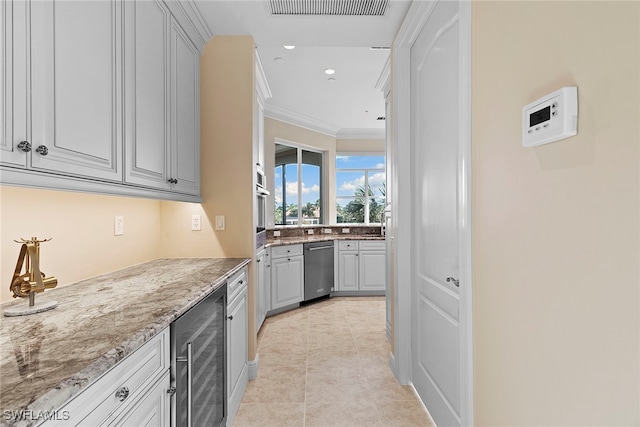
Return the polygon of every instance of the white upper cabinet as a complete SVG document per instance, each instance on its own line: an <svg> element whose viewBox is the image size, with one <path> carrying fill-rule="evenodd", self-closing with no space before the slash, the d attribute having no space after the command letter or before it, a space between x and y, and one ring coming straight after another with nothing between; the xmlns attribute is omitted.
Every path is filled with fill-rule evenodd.
<svg viewBox="0 0 640 427"><path fill-rule="evenodd" d="M125 76L126 134L126 182L191 194L199 194L199 52L163 3L158 1L126 2L125 34L126 70Z"/></svg>
<svg viewBox="0 0 640 427"><path fill-rule="evenodd" d="M199 101L199 53L182 28L176 21L172 19L171 32L171 108L172 122L171 138L172 156L171 175L175 189L182 192L199 194L200 162Z"/></svg>
<svg viewBox="0 0 640 427"><path fill-rule="evenodd" d="M125 102L126 174L126 182L162 188L170 188L169 177L169 111L169 31L170 13L162 3L154 1L125 2Z"/></svg>
<svg viewBox="0 0 640 427"><path fill-rule="evenodd" d="M0 43L2 62L0 69L0 88L2 95L0 118L0 161L4 183L30 186L192 201L199 201L200 146L199 135L199 60L200 50L208 36L190 24L199 21L195 7L160 0L26 1L6 1L0 2ZM191 36L197 37L197 44L192 41Z"/></svg>
<svg viewBox="0 0 640 427"><path fill-rule="evenodd" d="M13 2L14 75L27 76L14 81L15 116L12 151L24 152L26 164L30 169L110 180L121 181L122 175L120 164L122 141L119 130L121 70L119 17L122 5L120 1L73 2L69 1L38 1L34 2ZM31 144L31 150L26 153L17 147L22 140Z"/></svg>

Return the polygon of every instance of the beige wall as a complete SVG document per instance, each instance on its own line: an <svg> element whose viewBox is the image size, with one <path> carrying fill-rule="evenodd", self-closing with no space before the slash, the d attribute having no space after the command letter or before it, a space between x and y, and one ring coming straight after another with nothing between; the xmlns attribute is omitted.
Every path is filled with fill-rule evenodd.
<svg viewBox="0 0 640 427"><path fill-rule="evenodd" d="M384 153L386 149L385 144L385 139L336 139L336 153L352 153L363 152L368 153L375 152Z"/></svg>
<svg viewBox="0 0 640 427"><path fill-rule="evenodd" d="M53 238L50 242L43 243L41 247L41 270L49 276L54 275L58 280L58 286L64 286L88 278L160 257L160 202L152 200L57 191L0 186L1 218L2 226L0 244L1 272L0 300L4 302L11 300L9 283L15 267L20 246L12 240L35 236L39 238ZM124 216L124 236L114 236L114 218L117 214ZM36 298L46 298L46 294Z"/></svg>
<svg viewBox="0 0 640 427"><path fill-rule="evenodd" d="M479 426L521 425L639 425L640 379L639 328L639 249L640 43L640 2L473 2L473 250L475 422ZM578 136L535 148L521 147L521 106L566 85L577 85L579 98Z"/></svg>
<svg viewBox="0 0 640 427"><path fill-rule="evenodd" d="M328 216L325 216L325 222L331 223L335 223L336 214L335 205L335 167L336 141L335 137L270 118L265 117L265 171L273 171L275 164L275 140L278 139L287 141L321 150L325 152L326 174L323 184L326 198L329 202L328 207ZM267 183L267 187L271 194L267 199L267 226L272 228L274 221L274 180L273 173L266 173Z"/></svg>

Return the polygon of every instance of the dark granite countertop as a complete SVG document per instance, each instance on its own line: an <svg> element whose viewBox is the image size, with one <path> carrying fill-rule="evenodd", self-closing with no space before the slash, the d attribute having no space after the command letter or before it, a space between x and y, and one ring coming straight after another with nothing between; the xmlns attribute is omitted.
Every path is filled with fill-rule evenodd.
<svg viewBox="0 0 640 427"><path fill-rule="evenodd" d="M383 240L386 238L382 235L366 235L346 234L344 235L329 234L325 235L313 235L303 236L283 237L279 237L267 240L265 244L266 247L275 246L299 244L324 241L337 240Z"/></svg>
<svg viewBox="0 0 640 427"><path fill-rule="evenodd" d="M35 412L56 410L111 368L168 326L173 321L224 283L233 274L249 263L250 259L228 259L194 258L190 259L159 259L48 291L37 296L37 301L57 300L59 305L53 310L27 316L0 318L0 408L3 412L0 425L11 425L7 411L31 410ZM1 304L2 310L25 300Z"/></svg>

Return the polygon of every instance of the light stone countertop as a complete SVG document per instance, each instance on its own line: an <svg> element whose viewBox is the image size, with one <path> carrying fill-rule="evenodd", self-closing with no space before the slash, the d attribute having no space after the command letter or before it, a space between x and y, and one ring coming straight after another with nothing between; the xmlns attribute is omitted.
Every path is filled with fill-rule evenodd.
<svg viewBox="0 0 640 427"><path fill-rule="evenodd" d="M249 263L250 259L230 259L194 258L190 259L159 259L37 294L36 301L58 300L58 307L53 310L26 316L0 317L0 425L10 425L14 422L8 419L8 411L30 410L34 412L56 410L111 368L168 326L173 321L223 284L232 275ZM24 303L26 299L0 305L4 309L17 303Z"/></svg>
<svg viewBox="0 0 640 427"><path fill-rule="evenodd" d="M269 239L265 242L265 247L300 244L315 242L338 240L383 240L386 238L382 235L358 235L354 234L346 235L327 234L329 235L312 235L304 236L284 237Z"/></svg>

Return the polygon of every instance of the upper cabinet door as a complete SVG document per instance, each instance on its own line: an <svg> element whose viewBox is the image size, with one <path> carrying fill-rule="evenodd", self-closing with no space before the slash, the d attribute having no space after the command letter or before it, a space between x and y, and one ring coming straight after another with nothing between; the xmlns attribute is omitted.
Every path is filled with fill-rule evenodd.
<svg viewBox="0 0 640 427"><path fill-rule="evenodd" d="M122 171L119 162L122 147L121 128L121 71L122 61L120 57L122 2L97 0L93 1L29 1L27 27L14 26L14 34L21 28L29 28L31 32L27 36L27 55L30 61L30 127L31 135L26 135L32 146L30 168L57 172L67 175L89 176L93 178L122 181Z"/></svg>
<svg viewBox="0 0 640 427"><path fill-rule="evenodd" d="M172 19L171 32L171 91L172 95L171 110L172 118L171 122L173 127L171 132L172 142L172 156L173 162L171 172L174 183L174 189L184 193L199 194L200 163L199 100L199 54L197 49L177 22Z"/></svg>
<svg viewBox="0 0 640 427"><path fill-rule="evenodd" d="M125 8L125 101L126 175L126 182L166 189L170 188L168 172L170 170L169 149L170 140L169 131L169 31L170 14L163 4L157 1L126 1Z"/></svg>
<svg viewBox="0 0 640 427"><path fill-rule="evenodd" d="M12 33L13 29L13 2L9 1L0 2L0 53L1 57L0 68L0 159L3 164L8 164L17 166L26 167L27 153L17 147L21 140L15 140L20 136L24 141L26 138L26 129L24 125L22 127L22 133L17 132L14 138L13 122L14 98L13 79L13 37ZM20 97L18 93L14 94L24 102L24 96Z"/></svg>

